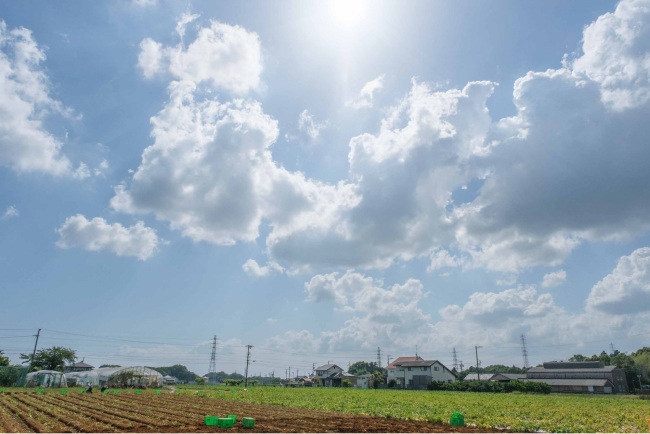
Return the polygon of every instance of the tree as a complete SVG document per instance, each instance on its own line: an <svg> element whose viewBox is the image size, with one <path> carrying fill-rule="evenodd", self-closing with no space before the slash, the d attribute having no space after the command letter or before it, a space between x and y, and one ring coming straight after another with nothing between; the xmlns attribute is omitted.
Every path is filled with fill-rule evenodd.
<svg viewBox="0 0 650 434"><path fill-rule="evenodd" d="M377 371L378 372L373 373L371 377L373 381L373 386L376 390L378 388L380 384L383 384L384 380L384 376L381 372Z"/></svg>
<svg viewBox="0 0 650 434"><path fill-rule="evenodd" d="M201 377L197 377L193 380L198 384L201 385L205 384L205 379Z"/></svg>
<svg viewBox="0 0 650 434"><path fill-rule="evenodd" d="M122 366L118 365L104 364L100 366L99 367L99 368L103 368L107 367L112 368L118 368Z"/></svg>
<svg viewBox="0 0 650 434"><path fill-rule="evenodd" d="M396 385L396 380L394 379L392 379L388 381L388 387L390 388L394 388Z"/></svg>
<svg viewBox="0 0 650 434"><path fill-rule="evenodd" d="M251 380L248 383L252 385L255 385L259 383L259 381L255 379Z"/></svg>
<svg viewBox="0 0 650 434"><path fill-rule="evenodd" d="M25 361L23 363L31 364L31 371L44 370L64 371L65 366L74 364L76 359L76 352L69 348L59 347L55 346L48 349L39 350L33 358L31 354L21 354L19 358Z"/></svg>
<svg viewBox="0 0 650 434"><path fill-rule="evenodd" d="M321 379L318 378L314 378L313 381L314 386L318 386L317 387L322 385L322 383Z"/></svg>
<svg viewBox="0 0 650 434"><path fill-rule="evenodd" d="M343 388L348 388L352 387L352 382L348 379L344 379L341 384Z"/></svg>
<svg viewBox="0 0 650 434"><path fill-rule="evenodd" d="M570 362L581 362L585 361L586 357L580 354L575 354L577 355L574 355L570 358L569 359Z"/></svg>
<svg viewBox="0 0 650 434"><path fill-rule="evenodd" d="M4 354L2 350L0 350L0 366L9 366L10 362L9 358L4 356Z"/></svg>
<svg viewBox="0 0 650 434"><path fill-rule="evenodd" d="M177 364L169 367L160 367L152 368L165 376L172 376L176 378L181 381L193 381L198 375L188 370L186 366Z"/></svg>
<svg viewBox="0 0 650 434"><path fill-rule="evenodd" d="M385 376L387 373L386 369L377 366L375 362L371 363L360 361L356 362L349 367L348 372L349 373L356 376L361 375L369 374L373 374L376 372L381 372Z"/></svg>

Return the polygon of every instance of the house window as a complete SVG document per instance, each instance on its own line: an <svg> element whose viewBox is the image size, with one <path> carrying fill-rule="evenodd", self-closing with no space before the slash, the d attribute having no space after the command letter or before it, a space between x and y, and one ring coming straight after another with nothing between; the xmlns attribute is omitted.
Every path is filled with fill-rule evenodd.
<svg viewBox="0 0 650 434"><path fill-rule="evenodd" d="M439 367L434 367L434 371L439 371Z"/></svg>
<svg viewBox="0 0 650 434"><path fill-rule="evenodd" d="M408 371L412 371L412 368L410 367L408 367Z"/></svg>
<svg viewBox="0 0 650 434"><path fill-rule="evenodd" d="M428 369L425 367L421 367L420 369L421 371L425 371Z"/></svg>

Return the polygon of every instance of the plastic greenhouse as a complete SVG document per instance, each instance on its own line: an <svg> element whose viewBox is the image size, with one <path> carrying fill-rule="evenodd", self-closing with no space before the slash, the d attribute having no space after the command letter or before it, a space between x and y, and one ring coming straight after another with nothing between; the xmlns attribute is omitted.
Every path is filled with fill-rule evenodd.
<svg viewBox="0 0 650 434"><path fill-rule="evenodd" d="M101 368L91 371L86 371L89 373L93 372L98 374L100 384L112 386L118 388L122 388L139 386L154 387L161 387L163 384L163 376L158 371L142 366L131 366L129 367L107 368Z"/></svg>
<svg viewBox="0 0 650 434"><path fill-rule="evenodd" d="M64 374L66 380L69 387L82 386L86 387L90 384L94 386L99 386L100 384L99 374L95 371L91 370L92 371L70 372Z"/></svg>
<svg viewBox="0 0 650 434"><path fill-rule="evenodd" d="M66 388L67 384L66 379L63 373L57 371L47 370L41 370L27 374L26 379L25 387L36 387L45 388L49 387L62 388Z"/></svg>

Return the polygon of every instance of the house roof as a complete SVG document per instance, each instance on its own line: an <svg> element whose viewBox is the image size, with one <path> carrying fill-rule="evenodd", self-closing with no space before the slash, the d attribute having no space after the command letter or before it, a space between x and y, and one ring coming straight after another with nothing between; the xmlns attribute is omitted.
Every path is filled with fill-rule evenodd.
<svg viewBox="0 0 650 434"><path fill-rule="evenodd" d="M397 365L395 364L402 362L407 362L412 361L423 360L422 358L418 356L413 356L415 357L399 357L392 361L386 368L387 369L395 369Z"/></svg>
<svg viewBox="0 0 650 434"><path fill-rule="evenodd" d="M506 378L510 380L513 380L522 379L526 378L526 374L519 374L503 373L499 373L494 375L497 376L501 376Z"/></svg>
<svg viewBox="0 0 650 434"><path fill-rule="evenodd" d="M480 381L488 381L498 374L492 373L481 373L480 376ZM478 381L479 379L479 374L473 373L471 373L466 376L465 377L463 381Z"/></svg>
<svg viewBox="0 0 650 434"><path fill-rule="evenodd" d="M431 366L437 362L437 360L415 360L417 361L411 361L399 362L395 365L397 366L408 367L422 367Z"/></svg>
<svg viewBox="0 0 650 434"><path fill-rule="evenodd" d="M531 373L574 373L578 372L591 373L607 373L611 372L616 369L620 369L615 366L606 366L601 368L584 368L562 369L556 369L558 368L549 369L541 367L535 367L531 368L526 372Z"/></svg>
<svg viewBox="0 0 650 434"><path fill-rule="evenodd" d="M72 367L77 368L94 368L94 366L87 364L82 361L83 362L78 362L73 365L72 366Z"/></svg>
<svg viewBox="0 0 650 434"><path fill-rule="evenodd" d="M531 382L544 383L553 386L588 386L603 387L607 386L612 387L612 383L606 379L526 379L525 381Z"/></svg>
<svg viewBox="0 0 650 434"><path fill-rule="evenodd" d="M340 369L343 369L338 366L339 365L333 364L325 364L327 365L323 365L315 369L318 371L326 371L332 368L332 367L336 367Z"/></svg>

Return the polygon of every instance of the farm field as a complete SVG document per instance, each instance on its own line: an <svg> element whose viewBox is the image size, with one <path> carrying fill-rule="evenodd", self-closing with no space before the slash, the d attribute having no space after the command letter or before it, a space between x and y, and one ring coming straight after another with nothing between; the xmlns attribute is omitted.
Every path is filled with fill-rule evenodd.
<svg viewBox="0 0 650 434"><path fill-rule="evenodd" d="M149 393L137 394L132 391L104 394L81 394L71 388L68 394L62 394L57 390L49 390L42 394L27 392L12 392L0 394L0 432L227 432L440 432L484 432L488 431L475 428L454 427L446 425L359 415L326 413L319 411L253 404L178 394L161 394ZM232 428L220 428L204 425L203 419L206 414L224 417L229 414L238 415L238 423ZM255 429L244 429L241 425L241 417L254 417Z"/></svg>
<svg viewBox="0 0 650 434"><path fill-rule="evenodd" d="M353 389L325 388L305 388L295 389L264 387L250 388L248 393L231 393L219 392L212 388L204 388L202 394L215 399L261 404L266 404L352 414L359 414L438 423L447 423L452 412L463 413L466 423L485 428L508 428L515 431L582 432L648 432L648 424L645 420L650 418L650 400L640 400L635 396L616 395L612 396L506 394ZM196 394L195 390L181 389L181 394Z"/></svg>

